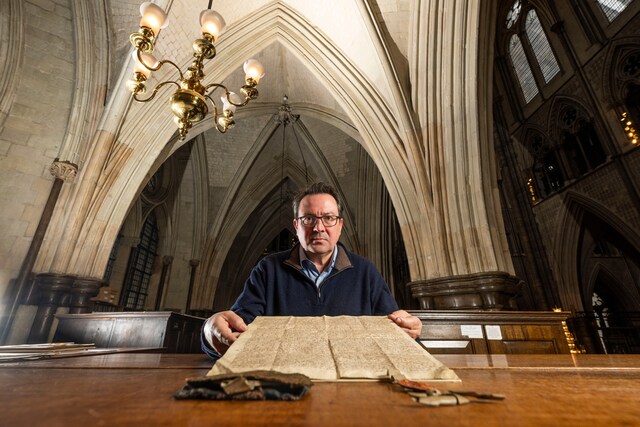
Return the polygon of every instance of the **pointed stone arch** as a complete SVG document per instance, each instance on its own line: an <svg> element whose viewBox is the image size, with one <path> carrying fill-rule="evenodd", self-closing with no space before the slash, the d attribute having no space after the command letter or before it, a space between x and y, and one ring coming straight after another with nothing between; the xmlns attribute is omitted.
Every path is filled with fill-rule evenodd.
<svg viewBox="0 0 640 427"><path fill-rule="evenodd" d="M563 203L566 208L558 219L551 251L553 255L552 257L558 277L558 290L563 309L572 310L579 312L586 310L580 297L581 293L579 287L580 279L576 265L576 261L579 249L580 235L585 213L589 213L609 226L625 239L636 251L640 251L640 234L613 212L605 206L582 194L575 191L569 190L564 194Z"/></svg>
<svg viewBox="0 0 640 427"><path fill-rule="evenodd" d="M624 38L612 40L608 49L602 68L603 72L602 77L602 87L607 89L603 91L603 102L618 109L623 108L625 96L629 83L634 83L640 86L640 73L632 75L625 75L621 62L630 54L637 52L640 56L640 37L626 37ZM617 111L618 114L623 111Z"/></svg>
<svg viewBox="0 0 640 427"><path fill-rule="evenodd" d="M280 170L270 169L251 179L249 174L253 166L278 128L276 121L270 120L260 134L231 180L231 184L226 193L213 225L208 235L207 242L203 255L204 268L196 283L194 306L200 305L205 309L210 307L217 289L220 274L234 240L252 212L261 207L261 202L255 199L255 195L272 193L286 182L290 182L294 191L306 185L306 170L300 165L287 158L282 166L287 173L286 179L280 178ZM299 137L312 153L311 158L317 159L315 170L317 175L310 177L312 181L321 180L331 183L342 199L346 201L338 180L333 173L323 154L303 125L297 122L294 126L299 127ZM357 235L350 228L344 228L343 237L351 247L359 247ZM345 222L352 224L351 213L345 208ZM280 230L288 224L270 224L272 230ZM274 207L262 206L265 211ZM279 205L276 209L283 209ZM287 203L286 210L290 209Z"/></svg>
<svg viewBox="0 0 640 427"><path fill-rule="evenodd" d="M309 69L333 94L362 136L362 143L380 170L397 211L401 224L415 224L411 227L402 227L406 247L414 270L424 275L424 257L417 247L429 245L428 241L419 242L420 230L429 218L422 218L417 187L422 185L416 175L412 176L411 171L416 171L415 160L406 154L417 147L401 129L410 122L407 111L394 111L394 102L384 99L378 91L371 90L372 84L329 40L287 5L282 3L271 3L259 10L252 21L227 30L226 46L221 42L215 70L210 75L216 80L236 69L246 57L277 41L297 55L303 55ZM163 150L164 144L176 133L165 104L153 101L143 107L132 105L122 126L118 140L113 145L103 173L98 180L108 185L98 184L98 188L108 189L108 193L100 190L90 196L92 200L82 222L82 228L67 270L90 276L104 267L96 265L95 260L100 250L94 238L109 241L115 240L117 226L123 219L131 202L136 196L143 178ZM119 86L114 92L125 89Z"/></svg>
<svg viewBox="0 0 640 427"><path fill-rule="evenodd" d="M606 278L608 282L613 283L617 282L615 274L602 264L598 264L589 278L589 283L584 284L582 288L582 295L585 311L592 312L591 298L596 289L596 285L602 281L602 277ZM634 311L637 306L639 296L631 292L624 287L618 287L611 289L607 289L609 298L606 300L611 303L611 297L613 297L615 304L614 311ZM598 294L603 297L602 293Z"/></svg>
<svg viewBox="0 0 640 427"><path fill-rule="evenodd" d="M594 112L589 110L589 109L579 98L559 95L561 96L555 96L551 102L547 118L547 128L546 132L553 141L557 144L559 144L561 140L559 130L565 127L560 123L563 119L563 113L572 107L577 109L582 115L578 114L576 120L580 118L594 121L595 117ZM602 132L600 123L596 123L596 127L601 134Z"/></svg>

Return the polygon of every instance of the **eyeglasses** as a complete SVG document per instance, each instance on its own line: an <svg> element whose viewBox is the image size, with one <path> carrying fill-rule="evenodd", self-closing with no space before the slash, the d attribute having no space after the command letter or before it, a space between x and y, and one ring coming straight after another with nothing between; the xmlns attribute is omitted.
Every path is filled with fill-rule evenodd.
<svg viewBox="0 0 640 427"><path fill-rule="evenodd" d="M303 216L297 218L303 226L308 227L312 227L316 225L318 219L321 219L324 226L327 227L331 227L336 225L339 219L343 217L332 215L317 216L311 215L307 215Z"/></svg>

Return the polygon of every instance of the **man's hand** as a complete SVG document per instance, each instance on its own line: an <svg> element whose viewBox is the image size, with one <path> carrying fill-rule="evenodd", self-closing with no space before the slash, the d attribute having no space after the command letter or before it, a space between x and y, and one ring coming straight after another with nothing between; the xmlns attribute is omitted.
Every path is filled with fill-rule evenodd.
<svg viewBox="0 0 640 427"><path fill-rule="evenodd" d="M232 311L223 311L215 314L206 320L203 328L205 337L208 342L220 355L224 354L232 343L236 341L240 334L246 330L247 326L242 318Z"/></svg>
<svg viewBox="0 0 640 427"><path fill-rule="evenodd" d="M398 310L388 315L389 320L390 319L406 332L412 339L416 339L420 336L422 328L422 323L419 318L416 317L403 310Z"/></svg>

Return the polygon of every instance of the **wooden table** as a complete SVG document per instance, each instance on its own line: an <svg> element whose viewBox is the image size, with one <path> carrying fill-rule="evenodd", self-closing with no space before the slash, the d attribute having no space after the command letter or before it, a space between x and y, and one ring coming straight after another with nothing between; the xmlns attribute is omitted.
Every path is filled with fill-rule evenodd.
<svg viewBox="0 0 640 427"><path fill-rule="evenodd" d="M184 378L206 374L212 363L204 356L188 355L127 353L18 363L0 365L0 426L118 426L122 425L195 426L208 425L331 426L531 426L640 425L640 356L572 355L438 355L438 359L456 371L463 383L438 383L438 389L453 388L506 394L506 400L493 404L471 404L453 407L427 407L414 403L409 396L390 383L365 382L357 383L317 383L302 400L294 402L245 402L177 401L172 398L173 393L184 385Z"/></svg>

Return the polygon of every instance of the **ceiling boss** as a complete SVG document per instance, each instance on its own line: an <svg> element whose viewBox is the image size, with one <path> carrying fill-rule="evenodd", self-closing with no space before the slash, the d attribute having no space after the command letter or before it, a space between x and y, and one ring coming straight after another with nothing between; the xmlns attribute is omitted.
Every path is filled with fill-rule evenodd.
<svg viewBox="0 0 640 427"><path fill-rule="evenodd" d="M240 90L242 96L230 91L220 83L203 84L203 75L204 59L209 60L215 57L216 51L214 44L226 25L222 16L211 8L211 1L208 8L200 12L201 38L196 39L193 44L193 61L183 74L180 67L170 60L157 60L152 54L159 31L167 26L167 16L165 10L150 2L143 2L140 8L141 17L139 30L130 35L130 40L135 49L132 53L135 63L133 79L128 82L134 98L137 102L148 102L155 98L158 91L165 85L175 85L177 89L170 98L171 108L179 131L180 139L184 140L193 123L203 120L212 108L216 129L223 134L235 124L233 117L236 108L246 105L249 101L258 97L257 85L265 73L262 64L253 58L244 62L245 83ZM179 76L174 80L168 80L158 83L146 99L139 96L146 93L147 89L145 84L152 71L158 71L164 64L169 64L176 68ZM211 95L217 89L224 91L221 97L222 105L221 114Z"/></svg>

